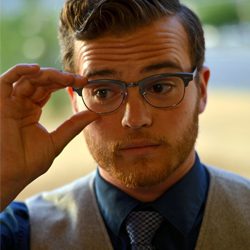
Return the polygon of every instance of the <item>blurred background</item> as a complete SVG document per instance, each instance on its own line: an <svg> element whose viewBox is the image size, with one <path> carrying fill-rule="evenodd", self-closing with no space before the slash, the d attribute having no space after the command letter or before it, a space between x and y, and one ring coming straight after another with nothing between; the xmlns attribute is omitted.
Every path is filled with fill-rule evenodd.
<svg viewBox="0 0 250 250"><path fill-rule="evenodd" d="M231 171L250 178L250 82L249 78L250 70L250 0L183 0L182 2L195 11L203 22L206 40L206 60L205 65L211 69L211 76L208 91L208 105L206 111L200 117L200 132L196 147L200 157L203 162ZM57 27L60 11L65 0L1 0L0 69L1 74L11 67L18 63L38 63L43 67L53 67L63 69L60 60L57 32ZM89 153L81 134L70 143L56 160L50 170L27 187L16 199L22 200L40 191L53 189L84 175L95 169L96 165ZM70 101L64 89L52 95L51 99L44 109L40 123L50 131L54 130L57 126L72 114Z"/></svg>

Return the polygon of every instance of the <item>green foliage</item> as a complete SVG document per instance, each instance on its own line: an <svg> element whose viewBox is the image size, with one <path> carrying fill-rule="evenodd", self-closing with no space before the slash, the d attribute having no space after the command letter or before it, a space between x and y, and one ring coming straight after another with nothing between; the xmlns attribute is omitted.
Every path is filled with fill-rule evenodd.
<svg viewBox="0 0 250 250"><path fill-rule="evenodd" d="M0 73L4 72L11 67L19 63L37 63L42 67L52 67L62 69L57 33L57 26L59 19L59 14L65 0L1 0L1 41L0 56L1 62ZM182 0L185 4L195 11L204 23L215 25L222 25L226 23L234 23L240 21L250 21L250 16L249 11L250 5L250 1L241 0L237 1L229 0ZM52 95L49 105L55 114L59 114L65 105L68 105L68 98L65 91L61 91ZM14 2L22 7L19 11L11 11L7 14L2 11L2 6L5 5L14 10L16 6L10 2Z"/></svg>
<svg viewBox="0 0 250 250"><path fill-rule="evenodd" d="M14 64L25 62L30 63L37 62L43 67L56 67L61 68L61 65L59 57L59 49L57 35L57 26L58 14L56 18L54 14L49 20L44 18L46 10L37 8L37 1L26 1L27 4L23 12L18 15L11 18L3 16L1 26L1 61L4 62L1 69L1 73L6 70ZM33 57L30 53L35 52Z"/></svg>
<svg viewBox="0 0 250 250"><path fill-rule="evenodd" d="M1 13L1 48L0 52L1 60L1 74L16 64L21 63L37 63L42 67L50 67L62 69L62 65L60 59L60 52L57 34L57 26L59 19L59 15L60 9L54 10L53 12L41 7L38 0L21 0L25 6L22 11L15 13L14 11L13 15L5 15L5 13ZM65 99L69 100L66 95L66 91L60 91L60 94L53 94L49 104L56 115L59 110L63 110L62 108L65 104Z"/></svg>
<svg viewBox="0 0 250 250"><path fill-rule="evenodd" d="M203 23L215 25L216 26L221 25L227 23L235 23L239 21L239 19L237 9L237 4L234 2L218 2L214 4L210 2L206 4L201 4L198 9L199 15Z"/></svg>
<svg viewBox="0 0 250 250"><path fill-rule="evenodd" d="M208 24L212 25L219 26L227 24L233 24L241 22L250 22L250 0L193 0L181 0L181 2L185 4L193 10L199 17L204 24Z"/></svg>

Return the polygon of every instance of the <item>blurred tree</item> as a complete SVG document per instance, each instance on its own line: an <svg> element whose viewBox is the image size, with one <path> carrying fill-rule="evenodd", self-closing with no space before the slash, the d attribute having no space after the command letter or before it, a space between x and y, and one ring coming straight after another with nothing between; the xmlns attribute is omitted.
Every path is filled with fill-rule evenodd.
<svg viewBox="0 0 250 250"><path fill-rule="evenodd" d="M208 0L210 1L204 0L180 0L185 4L191 7L198 15L201 20L204 24L209 24L217 26L228 24L233 24L241 22L241 21L246 22L250 22L250 0Z"/></svg>
<svg viewBox="0 0 250 250"><path fill-rule="evenodd" d="M30 63L35 62L39 63L43 67L56 67L61 68L61 63L59 57L59 49L57 35L57 26L59 14L59 10L53 10L48 15L48 9L41 5L38 0L20 0L25 7L16 15L11 15L11 12L8 16L1 12L2 25L1 26L1 59L4 64L2 64L1 72L3 72L13 65L13 63L18 63L25 62Z"/></svg>
<svg viewBox="0 0 250 250"><path fill-rule="evenodd" d="M49 67L62 68L60 58L60 54L57 35L57 26L59 19L59 14L65 0L1 0L1 23L0 66L0 73L2 73L17 63L37 63L44 67ZM250 22L250 16L249 12L250 6L250 0L223 0L219 1L215 0L180 0L186 4L198 14L204 24L221 25L228 23L236 23L240 21ZM65 103L66 94L64 90L53 95L49 104L56 115L62 110Z"/></svg>
<svg viewBox="0 0 250 250"><path fill-rule="evenodd" d="M1 65L0 73L2 73L14 65L20 63L37 63L42 67L52 67L61 69L62 65L60 59L60 52L57 35L57 26L59 18L59 14L64 1L54 1L23 0L17 0L18 2L19 8L14 8L15 1L3 0L1 8L1 47L0 49ZM61 109L65 102L65 97L66 93L62 90L57 93L53 94L49 104L56 115Z"/></svg>
<svg viewBox="0 0 250 250"><path fill-rule="evenodd" d="M59 48L57 36L57 26L59 18L59 14L65 0L52 0L54 1L45 0L41 1L37 0L2 0L1 21L1 62L5 62L1 65L0 73L4 72L14 64L24 62L30 63L35 62L39 63L43 67L51 67L62 68L59 55ZM250 21L250 12L248 16L246 13L250 6L250 0L223 0L219 1L215 0L183 0L183 2L192 7L194 6L194 9L205 24L221 25L227 23L234 23L240 20ZM14 7L18 4L19 11ZM8 9L7 13L4 12Z"/></svg>
<svg viewBox="0 0 250 250"><path fill-rule="evenodd" d="M239 20L237 10L237 6L236 2L218 2L214 3L209 1L207 4L201 4L198 9L199 9L199 14L202 22L207 24L211 24L216 26L221 25L227 23L237 23Z"/></svg>

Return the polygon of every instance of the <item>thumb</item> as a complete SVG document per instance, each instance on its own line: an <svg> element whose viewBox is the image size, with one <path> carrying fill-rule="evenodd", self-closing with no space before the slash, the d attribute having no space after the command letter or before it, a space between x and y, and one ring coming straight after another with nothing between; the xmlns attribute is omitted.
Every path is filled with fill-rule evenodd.
<svg viewBox="0 0 250 250"><path fill-rule="evenodd" d="M100 115L87 110L80 112L72 116L67 120L60 125L56 130L51 133L52 140L54 145L56 156L58 156L67 144L77 135L89 124L100 117Z"/></svg>

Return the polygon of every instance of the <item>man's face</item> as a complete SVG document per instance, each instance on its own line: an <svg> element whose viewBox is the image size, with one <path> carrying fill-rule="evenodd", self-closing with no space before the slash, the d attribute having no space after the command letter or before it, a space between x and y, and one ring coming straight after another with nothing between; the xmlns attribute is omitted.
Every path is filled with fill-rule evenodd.
<svg viewBox="0 0 250 250"><path fill-rule="evenodd" d="M200 101L196 84L193 80L187 88L184 100L175 107L166 109L155 108L148 104L139 94L139 87L130 87L125 101L121 107L114 113L103 115L84 129L84 134L89 150L98 164L108 175L129 187L147 187L156 185L166 179L179 167L194 159L194 145L198 131L198 117ZM158 74L178 72L192 72L189 54L187 35L176 17L162 19L145 28L118 37L110 35L87 42L76 41L76 62L79 68L78 74L88 76L89 80L100 79L113 79L123 81L127 83L136 82L147 77ZM86 109L79 97L76 96L79 110Z"/></svg>

